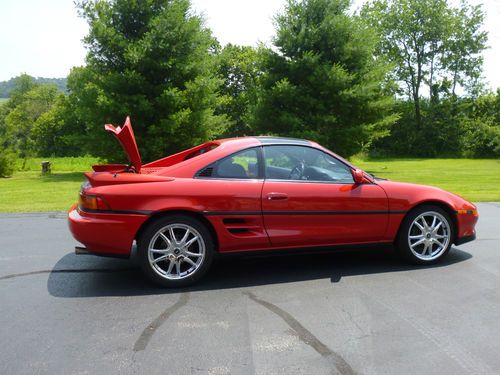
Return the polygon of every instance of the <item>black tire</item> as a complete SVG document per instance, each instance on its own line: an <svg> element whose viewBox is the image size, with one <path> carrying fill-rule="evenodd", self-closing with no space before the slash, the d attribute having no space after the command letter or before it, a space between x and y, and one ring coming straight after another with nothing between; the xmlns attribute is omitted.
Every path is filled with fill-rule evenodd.
<svg viewBox="0 0 500 375"><path fill-rule="evenodd" d="M405 260L411 263L423 265L428 264L433 264L443 259L449 252L453 242L454 236L454 225L448 213L440 207L433 205L424 205L416 208L408 213L404 219L399 230L396 242L396 248L400 256ZM432 230L431 225L435 216L437 229ZM440 220L442 225L438 225ZM425 223L421 220L425 220ZM417 242L424 241L421 243Z"/></svg>
<svg viewBox="0 0 500 375"><path fill-rule="evenodd" d="M198 220L187 215L176 214L162 217L150 223L140 236L137 241L139 259L142 270L151 281L161 286L170 288L185 287L193 284L206 274L214 258L214 241L211 234L204 224ZM187 246L192 239L194 242L186 248L180 244L187 230L190 234L184 241ZM172 233L169 229L173 230L175 240L172 240ZM161 256L167 258L158 260ZM150 244L154 250L150 250Z"/></svg>

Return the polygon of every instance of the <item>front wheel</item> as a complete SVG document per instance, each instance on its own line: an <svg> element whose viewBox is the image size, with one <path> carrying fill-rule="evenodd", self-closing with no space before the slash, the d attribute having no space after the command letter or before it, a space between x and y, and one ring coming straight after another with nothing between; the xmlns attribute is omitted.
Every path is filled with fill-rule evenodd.
<svg viewBox="0 0 500 375"><path fill-rule="evenodd" d="M410 262L418 264L432 264L443 258L449 251L452 245L453 233L453 224L448 214L442 209L436 206L426 205L418 208L410 212L404 220L399 232L397 240L397 247L401 255Z"/></svg>
<svg viewBox="0 0 500 375"><path fill-rule="evenodd" d="M138 239L138 251L142 270L153 282L166 287L182 287L190 285L199 280L208 270L213 260L214 244L211 235L205 226L197 220L188 216L180 215L162 217L150 224Z"/></svg>

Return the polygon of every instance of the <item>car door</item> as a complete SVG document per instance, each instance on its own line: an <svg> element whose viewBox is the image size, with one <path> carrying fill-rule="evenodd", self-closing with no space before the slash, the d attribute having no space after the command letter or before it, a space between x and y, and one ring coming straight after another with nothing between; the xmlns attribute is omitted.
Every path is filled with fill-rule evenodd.
<svg viewBox="0 0 500 375"><path fill-rule="evenodd" d="M322 246L371 242L376 242L383 238L388 220L388 203L386 195L382 188L373 183L361 184L354 183L350 167L327 153L313 147L293 145L272 145L264 147L265 179L262 194L262 205L264 224L273 247L306 246Z"/></svg>
<svg viewBox="0 0 500 375"><path fill-rule="evenodd" d="M200 170L195 177L199 182L200 193L203 197L202 209L205 216L212 224L217 234L219 248L221 252L262 249L270 247L270 243L264 227L261 209L261 195L263 184L263 173L260 147L255 147L236 152L217 161Z"/></svg>

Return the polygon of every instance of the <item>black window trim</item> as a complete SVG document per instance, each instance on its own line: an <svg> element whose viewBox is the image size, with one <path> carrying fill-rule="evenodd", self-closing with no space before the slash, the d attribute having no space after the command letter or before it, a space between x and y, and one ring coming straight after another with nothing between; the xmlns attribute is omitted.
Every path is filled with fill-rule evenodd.
<svg viewBox="0 0 500 375"><path fill-rule="evenodd" d="M264 162L263 155L262 146L252 146L247 148L241 149L223 157L205 166L196 172L193 178L196 179L225 180L238 181L259 181L264 180ZM199 176L200 173L207 168L213 166L234 155L246 151L251 150L255 149L257 154L258 174L256 178L247 178L225 177Z"/></svg>
<svg viewBox="0 0 500 375"><path fill-rule="evenodd" d="M309 148L320 152L329 156L337 161L346 167L350 171L352 176L353 168L341 160L330 154L322 150L315 147L309 145L289 144L267 144L263 146L264 150L262 151L263 157L264 180L274 182L283 182L306 183L317 183L328 184L347 185L351 185L355 184L354 177L353 178L353 182L341 182L333 181L311 180L304 180L282 179L275 179L267 178L266 173L265 148L278 146L279 147L287 147L285 146L294 147L300 147Z"/></svg>

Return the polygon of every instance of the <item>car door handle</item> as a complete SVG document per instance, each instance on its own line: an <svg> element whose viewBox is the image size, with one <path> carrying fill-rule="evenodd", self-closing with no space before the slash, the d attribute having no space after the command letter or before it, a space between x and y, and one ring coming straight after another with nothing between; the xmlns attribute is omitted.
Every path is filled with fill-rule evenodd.
<svg viewBox="0 0 500 375"><path fill-rule="evenodd" d="M284 200L288 199L288 195L284 193L271 192L266 195L268 200Z"/></svg>

